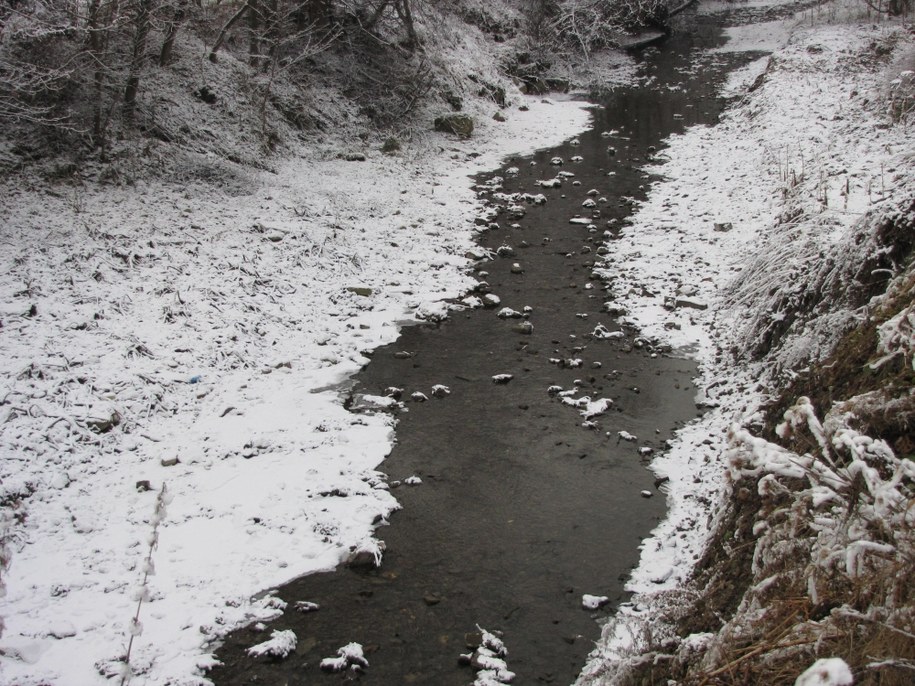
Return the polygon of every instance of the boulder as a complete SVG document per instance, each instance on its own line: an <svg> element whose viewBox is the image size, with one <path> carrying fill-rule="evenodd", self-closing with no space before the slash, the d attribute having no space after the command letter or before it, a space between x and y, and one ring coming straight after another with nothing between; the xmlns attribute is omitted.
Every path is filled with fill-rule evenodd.
<svg viewBox="0 0 915 686"><path fill-rule="evenodd" d="M450 133L454 134L462 138L469 138L472 134L474 127L474 123L473 118L467 115L459 114L451 114L438 117L434 120L434 129L439 132Z"/></svg>

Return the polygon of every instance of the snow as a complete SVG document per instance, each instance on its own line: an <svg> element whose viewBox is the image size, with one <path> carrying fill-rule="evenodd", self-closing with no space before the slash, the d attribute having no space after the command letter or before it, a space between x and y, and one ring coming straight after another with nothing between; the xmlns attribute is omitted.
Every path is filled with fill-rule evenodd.
<svg viewBox="0 0 915 686"><path fill-rule="evenodd" d="M431 138L393 158L369 151L367 162L352 164L320 150L303 149L270 171L239 170L241 180L224 191L202 183L140 178L133 186L73 185L42 193L43 181L0 180L4 248L0 257L0 413L0 494L21 521L12 530L0 663L7 681L27 686L42 683L102 684L120 668L155 515L156 492L165 484L174 500L159 527L148 599L141 608L142 636L135 637L131 656L135 684L205 683L199 667L210 663L216 639L236 627L274 617L278 611L253 600L258 593L306 573L333 568L356 550L376 550L371 522L399 507L377 469L392 445L392 417L382 414L351 415L341 405L348 378L369 360L363 353L395 340L401 323L440 316L470 282L464 272L479 207L467 175L496 167L504 156L556 144L587 127L588 109L574 101L530 98L503 123L481 121L469 142Z"/></svg>
<svg viewBox="0 0 915 686"><path fill-rule="evenodd" d="M851 686L855 681L848 665L840 658L820 658L809 668L796 679L795 686Z"/></svg>
<svg viewBox="0 0 915 686"><path fill-rule="evenodd" d="M297 644L297 639L295 633L290 630L283 630L281 631L273 631L270 639L266 641L251 647L247 651L248 655L252 657L267 657L284 658L294 651Z"/></svg>

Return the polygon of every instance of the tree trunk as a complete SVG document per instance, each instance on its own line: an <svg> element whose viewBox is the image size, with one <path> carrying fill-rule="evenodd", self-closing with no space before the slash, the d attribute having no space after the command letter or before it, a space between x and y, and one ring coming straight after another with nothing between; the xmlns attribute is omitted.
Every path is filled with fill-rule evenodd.
<svg viewBox="0 0 915 686"><path fill-rule="evenodd" d="M159 61L159 66L166 66L171 59L174 45L180 26L186 15L185 0L179 0L178 5L172 7L173 12L171 17L167 22L164 39L160 50Z"/></svg>
<svg viewBox="0 0 915 686"><path fill-rule="evenodd" d="M260 39L261 21L263 12L264 4L261 0L249 0L248 4L250 5L251 9L247 16L248 20L248 62L250 66L255 67L258 65L260 54Z"/></svg>
<svg viewBox="0 0 915 686"><path fill-rule="evenodd" d="M217 53L224 41L229 30L244 16L246 12L250 10L250 4L245 3L226 23L222 28L208 56L209 61L213 62L217 61Z"/></svg>
<svg viewBox="0 0 915 686"><path fill-rule="evenodd" d="M133 40L131 61L124 93L124 114L128 123L133 122L136 106L136 98L139 88L140 76L145 60L145 55L150 26L150 15L152 0L138 0L136 9L134 41Z"/></svg>
<svg viewBox="0 0 915 686"><path fill-rule="evenodd" d="M399 0L395 4L396 11L407 32L408 40L408 46L411 50L417 48L419 43L418 38L416 33L410 4L410 0Z"/></svg>

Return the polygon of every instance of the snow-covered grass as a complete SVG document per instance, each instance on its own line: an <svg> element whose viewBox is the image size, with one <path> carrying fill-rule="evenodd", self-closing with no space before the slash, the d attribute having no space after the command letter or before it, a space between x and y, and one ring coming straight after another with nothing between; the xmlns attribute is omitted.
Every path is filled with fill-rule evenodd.
<svg viewBox="0 0 915 686"><path fill-rule="evenodd" d="M664 175L608 257L607 272L615 277L613 301L643 333L695 354L701 363L700 400L710 407L705 416L682 430L669 451L652 463L659 476L668 477L668 517L643 544L642 558L627 587L637 594L605 628L603 638L578 682L582 684L626 684L630 674L681 675L692 666L700 678L737 673L754 682L753 672L728 671L734 662L749 667L734 650L748 645L752 624L745 613L734 625L730 642L712 633L680 634L690 614L701 615L703 587L688 585L701 556L723 558L741 546L722 527L715 541L722 550L706 550L710 536L746 495L738 487L726 490L725 453L740 449L739 436L754 444L766 421L758 410L809 364L824 360L849 331L879 310L887 298L911 298L911 276L906 270L915 183L910 172L915 152L908 125L894 121L890 84L899 79L913 53L913 38L896 23L861 22L861 7L850 3L781 26L781 39L766 38L773 57L760 59L730 78L724 92L737 98L716 129L696 128L671 138L658 171ZM870 559L873 554L887 558L885 537L869 538L859 528L855 542L801 550L801 572L823 555L833 563ZM872 357L910 355L909 301L905 300L879 329L879 346ZM816 526L821 507L851 505L850 495L837 499L809 484L807 516L788 505L780 540L791 540L799 527ZM881 483L909 495L908 460L895 460L901 479L881 471ZM801 663L811 643L796 652L803 657L784 663L787 684L813 662ZM736 29L730 49L759 49L752 33ZM776 448L795 469L809 461L796 446ZM751 615L787 618L760 602L744 599ZM708 305L708 310L675 305L680 296ZM726 578L712 589L738 586L749 579ZM764 476L774 464L756 464L763 484L775 481ZM873 445L873 439L857 433L852 445ZM878 611L868 621L897 625ZM824 650L842 650L838 642L823 642ZM837 594L828 599L842 605L847 599ZM842 411L855 412L854 402Z"/></svg>
<svg viewBox="0 0 915 686"><path fill-rule="evenodd" d="M471 246L478 206L467 175L497 166L502 157L561 142L587 125L588 111L575 101L528 100L529 111L510 110L505 123L480 120L473 140L459 142L443 136L418 137L397 158L370 151L366 162L346 162L318 145L276 162L274 172L235 168L237 182L224 190L203 181L137 175L128 186L46 182L37 176L3 178L0 266L0 485L11 565L4 573L2 668L6 683L104 683L121 668L136 607L134 590L144 579L157 495L164 485L172 500L158 534L140 618L144 627L131 650L132 683L200 684L216 638L242 624L275 616L277 604L257 594L302 574L332 568L369 542L374 522L398 507L377 467L391 447L392 421L388 415L351 415L342 408L340 388L368 359L364 353L396 339L399 323L444 313L443 299L457 297L469 282L464 254ZM229 163L212 161L214 170L234 168Z"/></svg>

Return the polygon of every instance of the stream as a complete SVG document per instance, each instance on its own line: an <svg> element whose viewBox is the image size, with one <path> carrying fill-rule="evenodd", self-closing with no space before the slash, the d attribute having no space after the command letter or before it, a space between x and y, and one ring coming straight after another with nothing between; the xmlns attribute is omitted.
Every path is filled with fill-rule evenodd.
<svg viewBox="0 0 915 686"><path fill-rule="evenodd" d="M372 361L356 378L352 394L355 409L362 394L382 395L389 386L404 389L393 452L380 467L393 485L415 474L423 483L394 490L403 508L375 531L388 547L379 569L340 568L335 572L302 577L276 591L290 606L268 629L294 629L299 641L295 652L283 661L252 660L244 650L270 636L248 627L228 635L216 656L224 664L207 675L217 684L320 684L355 678L355 674L328 674L318 664L349 642L362 643L369 665L360 678L370 685L428 684L462 686L474 681L474 669L458 664L459 654L469 652L477 627L502 633L516 684L573 682L600 633L599 620L626 598L622 584L638 559L640 542L665 514L663 489L646 465L678 428L696 416L693 362L656 348L619 324L603 307L612 297L612 285L590 277L601 245L612 251L614 240L627 232L627 218L651 181L644 168L662 149L662 139L695 124L715 125L724 103L715 93L728 70L749 60L751 55L698 56L699 51L725 43L720 27L728 15L703 16L692 10L678 17L674 37L642 54L645 84L617 89L594 109L593 128L560 147L507 161L502 169L475 180L484 190L494 176L505 177L500 193L544 194L546 204L525 203L520 219L502 212L479 238L482 248L510 254L477 263L478 275L501 300L499 307L456 311L445 322L405 327L397 343L375 351ZM612 399L608 411L587 421L550 386L576 391L571 398ZM582 608L582 595L608 596L610 603L600 611ZM554 178L559 171L572 173L559 188L541 188L536 181ZM294 600L314 601L322 609L305 614L292 609ZM525 319L497 317L502 306L529 313ZM595 228L569 222L577 214L592 220ZM438 399L429 390L440 383L451 393ZM599 323L613 334L605 339L593 335ZM417 389L430 397L425 403L410 400ZM506 205L486 189L482 196L495 205ZM494 383L493 375L512 375L508 383ZM581 205L590 198L598 204L593 210Z"/></svg>

